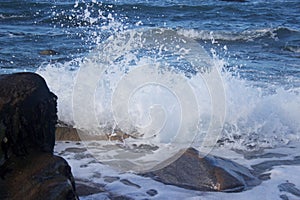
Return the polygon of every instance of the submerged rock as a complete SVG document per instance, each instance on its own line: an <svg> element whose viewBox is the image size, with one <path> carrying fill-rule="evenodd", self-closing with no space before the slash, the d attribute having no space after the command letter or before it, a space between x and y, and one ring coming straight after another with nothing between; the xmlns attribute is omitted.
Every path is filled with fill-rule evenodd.
<svg viewBox="0 0 300 200"><path fill-rule="evenodd" d="M158 191L154 189L151 189L146 192L149 196L153 197L151 196L154 196L158 194Z"/></svg>
<svg viewBox="0 0 300 200"><path fill-rule="evenodd" d="M212 191L235 192L242 191L248 189L261 183L261 181L253 175L249 169L232 161L223 158L210 155L203 157L200 155L198 151L192 148L189 148L175 161L167 166L157 170L143 174L145 176L150 177L156 180L164 183L173 185L189 189L204 191Z"/></svg>
<svg viewBox="0 0 300 200"><path fill-rule="evenodd" d="M260 175L266 172L271 170L272 169L276 166L291 165L300 165L300 157L295 156L294 159L284 160L271 160L265 161L261 163L250 166L254 169L255 174Z"/></svg>
<svg viewBox="0 0 300 200"><path fill-rule="evenodd" d="M59 53L57 51L49 49L45 50L43 50L38 53L41 55L58 55Z"/></svg>
<svg viewBox="0 0 300 200"><path fill-rule="evenodd" d="M287 182L285 183L281 183L283 184L278 185L278 187L281 192L285 192L295 195L295 196L300 197L300 189L297 188L295 184Z"/></svg>

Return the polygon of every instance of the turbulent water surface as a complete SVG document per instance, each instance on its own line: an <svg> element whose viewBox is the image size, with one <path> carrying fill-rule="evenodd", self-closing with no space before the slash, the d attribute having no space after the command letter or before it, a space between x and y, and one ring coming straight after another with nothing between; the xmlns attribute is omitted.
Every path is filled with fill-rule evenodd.
<svg viewBox="0 0 300 200"><path fill-rule="evenodd" d="M74 126L92 134L97 134L119 130L133 135L127 143L174 144L179 148L182 142L197 147L214 145L243 150L257 150L263 147L277 147L300 141L300 4L298 0L285 1L281 0L227 1L216 0L200 1L175 0L145 1L140 0L82 1L61 0L57 1L10 1L0 0L0 74L24 71L32 71L41 74L46 80L50 88L58 95L59 119L65 123Z"/></svg>

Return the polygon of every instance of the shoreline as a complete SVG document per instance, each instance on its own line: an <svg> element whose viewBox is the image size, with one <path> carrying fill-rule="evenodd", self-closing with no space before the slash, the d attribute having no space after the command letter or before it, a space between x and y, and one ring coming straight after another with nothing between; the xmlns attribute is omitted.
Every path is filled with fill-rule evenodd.
<svg viewBox="0 0 300 200"><path fill-rule="evenodd" d="M255 165L257 174L261 174L260 178L263 180L262 184L256 186L249 190L228 193L224 192L209 192L190 190L162 183L145 177L139 176L134 173L124 172L120 172L108 165L104 165L100 160L95 159L88 150L84 150L85 144L72 141L56 141L55 154L63 157L71 164L73 174L76 180L92 186L96 184L100 185L104 191L86 195L79 195L81 199L89 199L98 198L102 199L113 196L122 196L126 199L135 199L137 200L146 198L149 199L202 199L202 198L210 200L214 199L233 200L247 199L252 200L267 199L283 200L280 196L284 195L291 199L296 199L300 197L298 192L300 187L299 179L295 176L300 170L300 157L299 153L300 147L300 143L289 146L270 149L266 149L251 156L242 154L226 148L216 148L211 153L234 161L244 166L251 168ZM150 190L155 190L157 194L151 196L146 192ZM271 195L269 198L263 195Z"/></svg>

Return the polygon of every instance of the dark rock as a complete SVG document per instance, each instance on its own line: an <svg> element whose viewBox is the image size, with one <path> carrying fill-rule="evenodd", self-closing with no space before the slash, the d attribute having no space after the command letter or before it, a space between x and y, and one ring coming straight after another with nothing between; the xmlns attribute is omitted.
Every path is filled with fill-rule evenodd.
<svg viewBox="0 0 300 200"><path fill-rule="evenodd" d="M119 181L125 185L134 187L139 188L140 188L142 187L126 179L122 179Z"/></svg>
<svg viewBox="0 0 300 200"><path fill-rule="evenodd" d="M289 200L288 196L286 195L280 195L280 198L284 200Z"/></svg>
<svg viewBox="0 0 300 200"><path fill-rule="evenodd" d="M146 193L151 196L154 196L158 194L157 190L153 189L151 189L146 192Z"/></svg>
<svg viewBox="0 0 300 200"><path fill-rule="evenodd" d="M55 125L57 121L57 115L56 102L57 98L54 94L50 92L43 78L36 74L32 73L15 73L17 74L4 75L0 75L0 138L2 142L6 138L8 141L8 154L25 155L31 149L52 153L55 142ZM5 150L2 144L2 155Z"/></svg>
<svg viewBox="0 0 300 200"><path fill-rule="evenodd" d="M260 180L265 181L271 179L271 173L262 173L264 174L260 174L258 177Z"/></svg>
<svg viewBox="0 0 300 200"><path fill-rule="evenodd" d="M105 188L104 190L104 185L88 182L83 181L79 180L76 180L76 191L79 197L80 196L86 196L99 193L106 192Z"/></svg>
<svg viewBox="0 0 300 200"><path fill-rule="evenodd" d="M71 148L68 148L64 151L68 152L77 153L82 153L87 151L87 149L85 148L81 148L69 147Z"/></svg>
<svg viewBox="0 0 300 200"><path fill-rule="evenodd" d="M38 53L41 55L58 55L59 53L57 51L49 49L45 50L43 50Z"/></svg>
<svg viewBox="0 0 300 200"><path fill-rule="evenodd" d="M12 200L27 199L29 200L40 199L54 200L77 199L77 196L75 192L75 183L71 172L71 168L63 158L47 153L36 152L38 153L32 153L23 158L15 157L11 157L6 167L12 170L5 175L5 179L0 179L0 199L8 199Z"/></svg>
<svg viewBox="0 0 300 200"><path fill-rule="evenodd" d="M18 74L0 75L0 139L1 143L0 160L0 199L33 199L51 199L56 200L71 199L77 199L74 179L71 172L71 168L63 158L52 155L55 142L55 127L57 120L56 97L48 88L43 78L36 74L32 73L16 73Z"/></svg>
<svg viewBox="0 0 300 200"><path fill-rule="evenodd" d="M111 183L116 181L120 179L119 177L105 176L104 179L105 182Z"/></svg>
<svg viewBox="0 0 300 200"><path fill-rule="evenodd" d="M92 158L94 157L90 154L81 153L77 153L74 155L74 159L77 160L81 160L85 158Z"/></svg>
<svg viewBox="0 0 300 200"><path fill-rule="evenodd" d="M296 188L296 185L292 183L286 182L287 183L283 183L279 185L278 186L279 190L282 191L290 193L298 197L300 197L300 189Z"/></svg>
<svg viewBox="0 0 300 200"><path fill-rule="evenodd" d="M101 178L102 176L102 174L98 172L96 172L93 174L93 178Z"/></svg>
<svg viewBox="0 0 300 200"><path fill-rule="evenodd" d="M250 154L249 152L247 156L247 154L244 155L245 159L251 160L250 159L266 158L280 158L289 156L287 154L275 153L270 153L260 154L254 155L250 155Z"/></svg>
<svg viewBox="0 0 300 200"><path fill-rule="evenodd" d="M222 158L210 155L204 157L200 156L198 151L192 148L189 148L176 160L170 164L165 167L143 174L145 176L150 177L156 180L164 183L173 185L189 189L204 191L214 191L235 192L245 190L250 188L261 183L259 179L252 175L251 171L247 168L227 159ZM162 167L166 165L162 163Z"/></svg>
<svg viewBox="0 0 300 200"><path fill-rule="evenodd" d="M292 165L299 165L300 163L300 158L295 157L293 160L275 160L265 161L261 163L254 165L250 166L254 169L254 173L258 175L259 175L267 171L270 171L275 166Z"/></svg>
<svg viewBox="0 0 300 200"><path fill-rule="evenodd" d="M120 195L115 195L117 196L111 195L109 198L112 200L133 200L135 199L126 196Z"/></svg>

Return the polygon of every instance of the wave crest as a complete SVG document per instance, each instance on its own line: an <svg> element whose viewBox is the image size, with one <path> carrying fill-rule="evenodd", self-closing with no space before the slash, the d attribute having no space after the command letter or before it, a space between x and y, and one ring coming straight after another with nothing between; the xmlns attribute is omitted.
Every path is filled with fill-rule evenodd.
<svg viewBox="0 0 300 200"><path fill-rule="evenodd" d="M276 28L257 29L255 30L245 30L240 32L222 31L197 30L195 29L177 29L178 33L190 38L192 38L198 40L206 40L235 41L253 41L262 38L270 38L275 39L287 36L298 34L300 34L300 32L295 30L284 27L278 27Z"/></svg>

